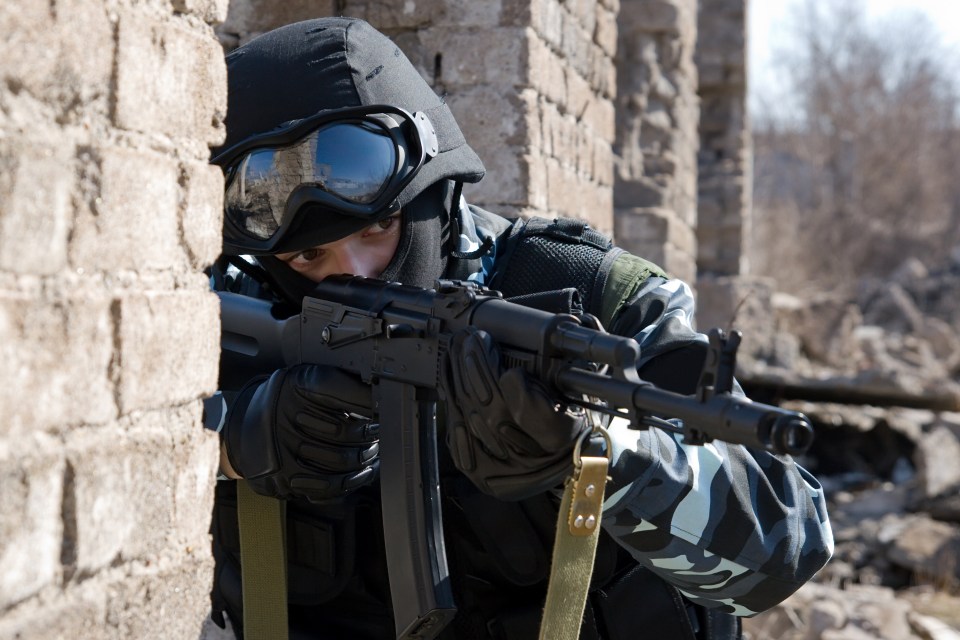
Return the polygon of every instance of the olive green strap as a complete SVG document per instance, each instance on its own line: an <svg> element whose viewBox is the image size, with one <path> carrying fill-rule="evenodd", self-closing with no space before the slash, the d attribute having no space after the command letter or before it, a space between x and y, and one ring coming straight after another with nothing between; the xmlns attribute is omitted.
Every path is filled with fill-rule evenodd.
<svg viewBox="0 0 960 640"><path fill-rule="evenodd" d="M540 640L578 640L599 536L602 505L609 461L607 457L581 457L575 455L579 460L573 479L567 481L559 511L550 576L540 633Z"/></svg>
<svg viewBox="0 0 960 640"><path fill-rule="evenodd" d="M249 640L286 640L288 636L288 621L285 541L284 531L286 502L255 493L244 480L237 480L237 507L240 538L241 559L244 639Z"/></svg>

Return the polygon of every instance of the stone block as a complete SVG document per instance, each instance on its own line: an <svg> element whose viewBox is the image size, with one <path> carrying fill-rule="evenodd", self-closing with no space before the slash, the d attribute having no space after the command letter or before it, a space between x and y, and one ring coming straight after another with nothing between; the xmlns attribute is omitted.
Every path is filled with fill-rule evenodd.
<svg viewBox="0 0 960 640"><path fill-rule="evenodd" d="M593 6L596 14L593 36L593 40L602 50L606 56L613 58L617 52L617 41L618 37L617 16L616 14L603 7L602 3L598 3Z"/></svg>
<svg viewBox="0 0 960 640"><path fill-rule="evenodd" d="M673 226L670 238L670 242L680 250L695 259L698 251L698 240L696 234L696 227L681 217L677 217Z"/></svg>
<svg viewBox="0 0 960 640"><path fill-rule="evenodd" d="M948 587L958 584L960 580L960 567L957 560L960 555L960 530L955 524L936 521L924 514L918 514L905 520L897 536L892 538L886 555L890 562L915 572L921 579L933 581Z"/></svg>
<svg viewBox="0 0 960 640"><path fill-rule="evenodd" d="M522 118L522 123L519 130L525 133L525 139L521 140L519 136L510 142L524 145L528 149L543 149L543 143L542 98L534 89L527 88L517 93L515 98L517 106Z"/></svg>
<svg viewBox="0 0 960 640"><path fill-rule="evenodd" d="M584 201L582 201L581 212L578 216L588 220L592 226L605 234L612 237L614 232L614 221L612 197L612 191L609 187L591 182L586 185L584 192Z"/></svg>
<svg viewBox="0 0 960 640"><path fill-rule="evenodd" d="M651 154L645 155L645 161L644 166L646 174L652 176L664 175L673 178L677 170L677 157L670 148L660 150L660 153L655 155Z"/></svg>
<svg viewBox="0 0 960 640"><path fill-rule="evenodd" d="M579 133L575 119L569 115L557 114L549 120L553 125L550 132L552 139L551 155L559 161L563 167L576 168L577 157L578 137ZM546 128L549 119L545 118L544 123Z"/></svg>
<svg viewBox="0 0 960 640"><path fill-rule="evenodd" d="M62 122L76 121L82 112L91 110L95 103L105 111L111 76L114 51L113 29L102 2L85 0L63 0L54 6L48 3L6 2L0 8L0 29L5 35L0 44L0 59L4 60L2 73L13 88L23 87L36 97L44 99L57 113Z"/></svg>
<svg viewBox="0 0 960 640"><path fill-rule="evenodd" d="M621 29L628 31L639 30L647 32L660 32L670 35L679 35L682 9L678 0L622 0L619 18Z"/></svg>
<svg viewBox="0 0 960 640"><path fill-rule="evenodd" d="M220 255L222 244L223 201L224 178L220 168L206 163L188 163L181 167L182 182L184 191L181 225L184 241L191 264L196 269L203 269L214 261Z"/></svg>
<svg viewBox="0 0 960 640"><path fill-rule="evenodd" d="M936 425L919 440L914 456L919 480L919 488L926 499L934 498L947 494L955 493L960 486L960 470L955 462L960 456L960 440L952 430L945 426Z"/></svg>
<svg viewBox="0 0 960 640"><path fill-rule="evenodd" d="M337 2L333 0L285 0L281 1L247 0L230 0L225 18L217 29L217 33L226 33L244 36L265 32L287 24L318 17L338 15ZM348 11L343 15L354 15L362 17L355 11L359 11L358 3L348 2Z"/></svg>
<svg viewBox="0 0 960 640"><path fill-rule="evenodd" d="M658 263L667 273L672 278L676 278L688 283L696 282L697 272L696 258L672 245L667 245L664 249L664 255L662 263Z"/></svg>
<svg viewBox="0 0 960 640"><path fill-rule="evenodd" d="M210 609L209 596L213 567L207 553L185 557L177 564L164 567L160 570L132 576L111 586L108 597L106 615L106 637L113 639L157 637L157 625L160 620L163 624L162 637L190 639L198 638Z"/></svg>
<svg viewBox="0 0 960 640"><path fill-rule="evenodd" d="M65 484L64 541L64 561L67 577L92 575L115 563L141 559L153 561L165 551L173 520L173 484L177 469L173 454L172 442L163 418L152 414L146 414L133 423L115 424L104 427L78 429L69 433L67 439L68 480Z"/></svg>
<svg viewBox="0 0 960 640"><path fill-rule="evenodd" d="M537 35L555 51L559 52L562 46L564 22L564 14L561 4L558 0L534 0L530 5L530 25Z"/></svg>
<svg viewBox="0 0 960 640"><path fill-rule="evenodd" d="M666 206L668 201L668 194L665 184L655 179L644 177L637 177L626 181L617 174L614 175L614 192L615 206L622 208L662 208Z"/></svg>
<svg viewBox="0 0 960 640"><path fill-rule="evenodd" d="M223 123L226 107L226 71L222 48L204 32L191 30L176 21L161 21L133 11L121 14L118 31L116 98L114 117L116 126L129 130L178 138L191 138L211 144L222 142L225 130Z"/></svg>
<svg viewBox="0 0 960 640"><path fill-rule="evenodd" d="M644 149L648 149L657 145L670 146L673 139L674 127L672 116L672 105L652 98L648 100L647 111L642 115L641 136L640 142Z"/></svg>
<svg viewBox="0 0 960 640"><path fill-rule="evenodd" d="M44 34L38 42L46 46L56 42L60 50L55 76L49 79L58 85L57 92L65 98L91 100L106 93L112 78L116 46L114 31L114 17L108 13L108 3L98 0L58 0L55 5L57 34Z"/></svg>
<svg viewBox="0 0 960 640"><path fill-rule="evenodd" d="M525 167L528 178L527 185L529 192L527 205L535 210L537 215L546 216L548 207L549 195L545 157L540 154L525 154L521 159L521 165Z"/></svg>
<svg viewBox="0 0 960 640"><path fill-rule="evenodd" d="M565 67L561 58L540 38L534 36L529 39L530 65L530 86L544 96L546 100L554 105L564 106L567 96Z"/></svg>
<svg viewBox="0 0 960 640"><path fill-rule="evenodd" d="M556 131L562 122L562 118L559 112L556 104L546 100L540 100L538 104L539 110L539 117L541 125L541 143L539 149L544 156L553 157L558 156L556 139L558 135Z"/></svg>
<svg viewBox="0 0 960 640"><path fill-rule="evenodd" d="M130 638L204 638L224 640L224 635L201 636L201 629L207 620L210 606L208 593L213 569L209 560L188 555L181 561L130 567L126 571L106 572L67 589L53 601L31 602L5 613L0 622L0 638L23 640L44 640L69 638L73 640L124 640Z"/></svg>
<svg viewBox="0 0 960 640"><path fill-rule="evenodd" d="M62 640L66 638L73 640L105 640L115 637L108 634L104 626L106 607L106 589L96 581L88 581L84 588L67 590L57 599L32 600L5 612L0 619L0 638L7 640Z"/></svg>
<svg viewBox="0 0 960 640"><path fill-rule="evenodd" d="M70 199L74 184L71 145L56 146L24 138L0 138L0 270L21 274L50 275L60 272L66 264L68 234L70 225L71 205Z"/></svg>
<svg viewBox="0 0 960 640"><path fill-rule="evenodd" d="M457 24L447 17L447 7L436 3L413 0L406 0L402 2L384 2L380 0L347 0L346 4L334 10L340 14L363 19L379 29L385 31L404 29L423 29L440 24Z"/></svg>
<svg viewBox="0 0 960 640"><path fill-rule="evenodd" d="M593 155L594 149L592 132L574 123L574 151L575 155L572 159L576 172L592 182L597 181L592 172L594 160Z"/></svg>
<svg viewBox="0 0 960 640"><path fill-rule="evenodd" d="M14 82L16 86L27 86L34 90L41 88L34 84L50 76L57 63L58 51L55 41L47 42L47 35L55 30L55 19L52 8L48 3L27 2L23 3L5 2L0 4L0 29L5 35L0 41L0 55L4 61L2 72L5 80ZM38 46L42 41L47 46Z"/></svg>
<svg viewBox="0 0 960 640"><path fill-rule="evenodd" d="M4 364L0 371L0 437L19 438L39 429L61 429L71 424L105 422L116 416L112 381L113 335L110 299L90 291L71 299L42 299L37 295L0 292L0 359Z"/></svg>
<svg viewBox="0 0 960 640"><path fill-rule="evenodd" d="M697 66L699 81L699 85L701 93L712 90L710 89L723 91L726 86L726 66L722 63L712 62L700 59Z"/></svg>
<svg viewBox="0 0 960 640"><path fill-rule="evenodd" d="M173 455L176 471L173 477L174 491L174 543L178 544L178 549L188 554L202 554L209 546L209 522L213 504L213 494L219 462L220 445L219 436L212 431L202 428L202 402L197 400L174 413L170 431L173 439Z"/></svg>
<svg viewBox="0 0 960 640"><path fill-rule="evenodd" d="M526 206L530 200L529 165L523 158L523 148L510 146L490 150L483 160L489 174L477 185L469 185L465 191L468 201L497 212L499 205L507 204L515 206Z"/></svg>
<svg viewBox="0 0 960 640"><path fill-rule="evenodd" d="M528 63L530 46L529 41L533 36L528 30L514 27L496 29L496 46L491 46L492 33L487 30L467 32L449 28L437 28L425 30L421 40L427 48L443 55L443 84L449 88L472 87L480 84L514 88L527 85L530 72Z"/></svg>
<svg viewBox="0 0 960 640"><path fill-rule="evenodd" d="M741 235L737 229L715 228L707 232L705 226L699 225L697 231L700 250L698 261L702 272L717 275L736 275L744 272L745 255L742 250Z"/></svg>
<svg viewBox="0 0 960 640"><path fill-rule="evenodd" d="M601 98L594 101L584 115L585 120L596 133L599 138L611 144L616 140L616 106L613 100L602 94Z"/></svg>
<svg viewBox="0 0 960 640"><path fill-rule="evenodd" d="M99 192L84 194L91 200L77 212L70 244L70 261L74 267L97 271L167 269L183 265L187 260L180 246L180 232L178 227L179 171L175 160L154 152L120 148L103 148L82 156L79 160L88 182L99 187Z"/></svg>
<svg viewBox="0 0 960 640"><path fill-rule="evenodd" d="M615 99L617 92L617 71L616 66L612 59L604 54L602 50L598 47L594 46L590 48L591 53L587 78L598 94L609 100Z"/></svg>
<svg viewBox="0 0 960 640"><path fill-rule="evenodd" d="M567 0L566 6L574 20L578 23L588 42L592 39L592 35L595 31L597 19L597 14L596 10L597 6L596 0Z"/></svg>
<svg viewBox="0 0 960 640"><path fill-rule="evenodd" d="M616 234L620 242L637 242L667 244L669 242L670 218L669 212L665 212L618 209L616 217Z"/></svg>
<svg viewBox="0 0 960 640"><path fill-rule="evenodd" d="M609 142L595 137L592 142L594 148L592 153L593 165L591 172L592 177L601 185L610 189L612 194L614 163L614 155Z"/></svg>
<svg viewBox="0 0 960 640"><path fill-rule="evenodd" d="M181 290L175 292L132 294L124 296L119 302L119 356L123 366L120 372L119 399L122 415L135 410L158 408L188 401L211 394L215 391L218 377L219 343L219 300L212 292Z"/></svg>
<svg viewBox="0 0 960 640"><path fill-rule="evenodd" d="M585 77L589 74L589 49L591 45L591 36L584 32L580 24L568 12L563 12L561 53L568 67L573 69Z"/></svg>
<svg viewBox="0 0 960 640"><path fill-rule="evenodd" d="M171 3L174 11L195 15L201 19L208 23L221 23L225 21L227 17L229 7L232 3L228 0L172 0Z"/></svg>
<svg viewBox="0 0 960 640"><path fill-rule="evenodd" d="M612 198L609 189L597 184L575 170L575 166L559 161L555 158L546 158L545 163L548 193L547 202L550 215L557 215L588 220L598 228L608 231L612 229Z"/></svg>
<svg viewBox="0 0 960 640"><path fill-rule="evenodd" d="M715 55L721 56L731 64L743 65L746 54L745 40L746 38L745 19L744 13L727 15L721 17L714 14L708 25L701 22L700 29L701 37L697 45L705 51Z"/></svg>
<svg viewBox="0 0 960 640"><path fill-rule="evenodd" d="M517 2L513 0L505 0L481 2L474 0L445 0L441 3L420 0L416 2L406 2L402 5L405 12L410 13L407 6L414 6L413 12L419 9L427 14L433 26L455 26L461 28L494 28L502 26L529 26L529 21L522 23L517 22ZM402 4L396 3L398 7Z"/></svg>
<svg viewBox="0 0 960 640"><path fill-rule="evenodd" d="M600 6L615 14L619 13L621 9L621 0L599 0Z"/></svg>
<svg viewBox="0 0 960 640"><path fill-rule="evenodd" d="M562 103L564 112L573 115L578 121L585 122L585 114L599 98L585 78L569 67L564 70L566 93Z"/></svg>
<svg viewBox="0 0 960 640"><path fill-rule="evenodd" d="M616 234L619 242L630 243L637 243L643 246L655 244L668 245L687 255L696 255L696 240L693 230L679 219L675 212L665 209L651 208L647 209L616 209Z"/></svg>
<svg viewBox="0 0 960 640"><path fill-rule="evenodd" d="M56 584L60 577L61 543L62 537L61 508L64 462L57 439L37 432L26 437L6 440L0 448L0 525L0 609L4 610L47 586Z"/></svg>
<svg viewBox="0 0 960 640"><path fill-rule="evenodd" d="M556 215L558 205L561 205L575 195L575 191L570 184L568 172L564 170L559 161L554 157L546 157L543 163L545 170L547 190L547 208L551 215Z"/></svg>
<svg viewBox="0 0 960 640"><path fill-rule="evenodd" d="M530 89L505 94L489 91L485 86L465 90L450 100L450 106L468 142L481 158L488 172L479 185L469 189L470 201L494 207L499 204L526 205L529 199L528 172L520 157L526 150L539 147L542 133L536 92Z"/></svg>
<svg viewBox="0 0 960 640"><path fill-rule="evenodd" d="M504 146L525 147L530 146L539 147L541 132L536 92L528 89L517 92L503 93L480 86L459 92L447 102L468 143L483 159L492 151Z"/></svg>

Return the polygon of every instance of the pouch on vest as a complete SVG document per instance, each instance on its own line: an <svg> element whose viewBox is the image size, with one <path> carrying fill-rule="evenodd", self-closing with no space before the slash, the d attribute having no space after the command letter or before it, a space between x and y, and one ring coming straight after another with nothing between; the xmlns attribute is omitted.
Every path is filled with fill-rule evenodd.
<svg viewBox="0 0 960 640"><path fill-rule="evenodd" d="M611 264L623 251L613 246L609 238L589 227L584 221L560 218L550 221L535 217L525 221L518 221L508 236L504 257L499 262L488 287L502 293L506 299L540 292L561 290L573 286L578 290L584 311L598 317L601 311L602 293Z"/></svg>
<svg viewBox="0 0 960 640"><path fill-rule="evenodd" d="M355 505L347 504L318 506L302 501L288 501L287 518L288 597L291 604L315 604L332 599L341 592L353 573L356 553ZM218 569L214 589L215 609L227 605L226 610L235 621L242 608L240 601L240 548L235 483L223 481L217 483L212 528L215 552L218 556L218 565L225 565Z"/></svg>

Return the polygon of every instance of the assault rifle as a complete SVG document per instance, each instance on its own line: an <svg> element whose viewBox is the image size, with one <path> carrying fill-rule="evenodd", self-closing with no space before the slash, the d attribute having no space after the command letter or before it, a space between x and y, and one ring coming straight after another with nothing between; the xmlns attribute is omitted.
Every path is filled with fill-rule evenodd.
<svg viewBox="0 0 960 640"><path fill-rule="evenodd" d="M588 326L573 314L551 313L504 300L498 293L459 281L438 281L436 289L424 289L359 277L341 276L325 279L303 303L299 314L282 320L273 317L271 302L221 292L223 370L240 378L299 363L322 363L353 372L371 385L373 409L380 421L380 481L387 560L397 638L426 639L435 637L456 613L451 591L441 521L436 434L434 420L440 373L452 335L470 325L487 332L499 346L505 365L518 366L540 379L567 403L627 420L631 428L658 427L681 432L686 442L700 444L715 439L790 454L802 453L812 444L812 428L806 416L732 395L736 352L741 334L711 330L708 356L695 395L687 396L663 390L639 378L636 365L641 350L636 340L612 335Z"/></svg>

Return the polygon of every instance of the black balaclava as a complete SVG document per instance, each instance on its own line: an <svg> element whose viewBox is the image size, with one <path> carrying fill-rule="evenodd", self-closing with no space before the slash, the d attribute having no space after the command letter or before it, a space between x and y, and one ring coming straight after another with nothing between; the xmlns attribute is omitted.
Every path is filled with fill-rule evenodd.
<svg viewBox="0 0 960 640"><path fill-rule="evenodd" d="M428 161L397 199L403 211L403 226L397 254L383 277L421 286L433 286L433 281L442 271L450 205L450 182L478 182L484 174L483 164L466 142L448 107L430 88L399 48L389 39L362 20L347 18L323 18L287 25L258 37L227 55L228 83L227 139L221 149L225 149L253 135L270 130L292 120L308 117L321 111L366 105L383 104L425 113L435 127L439 144L439 154ZM341 216L325 212L292 230L301 249L338 239L374 222L368 219L344 225ZM263 256L261 262L287 296L299 300L308 284L278 259Z"/></svg>
<svg viewBox="0 0 960 640"><path fill-rule="evenodd" d="M401 236L394 256L379 278L426 288L434 287L436 280L446 272L449 256L450 235L449 214L452 196L453 186L450 181L441 181L431 185L402 209ZM292 269L276 257L268 255L258 257L274 285L285 298L296 305L315 288L315 283Z"/></svg>

